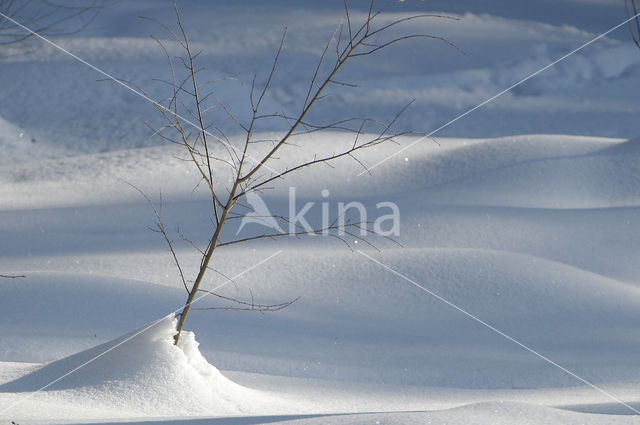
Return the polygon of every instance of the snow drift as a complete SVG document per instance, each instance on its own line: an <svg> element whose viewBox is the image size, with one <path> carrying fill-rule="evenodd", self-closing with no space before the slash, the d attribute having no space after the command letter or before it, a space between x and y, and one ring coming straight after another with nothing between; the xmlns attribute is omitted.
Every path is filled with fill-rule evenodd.
<svg viewBox="0 0 640 425"><path fill-rule="evenodd" d="M176 319L171 315L123 336L90 349L48 364L24 376L0 386L0 392L26 393L37 392L48 398L68 398L73 394L84 405L102 405L136 412L144 416L205 414L210 415L227 415L251 413L265 409L267 403L271 410L279 407L274 398L264 393L237 385L225 377L201 355L193 333L184 331L178 348L172 344Z"/></svg>

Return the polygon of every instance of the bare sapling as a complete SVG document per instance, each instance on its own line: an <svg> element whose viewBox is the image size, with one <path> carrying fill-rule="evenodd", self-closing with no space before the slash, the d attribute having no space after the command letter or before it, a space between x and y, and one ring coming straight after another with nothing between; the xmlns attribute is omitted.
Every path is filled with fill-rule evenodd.
<svg viewBox="0 0 640 425"><path fill-rule="evenodd" d="M409 39L431 39L454 45L443 38L427 34L399 34L408 22L438 17L452 19L442 15L386 13L403 1L393 1L377 9L372 0L367 11L354 14L345 0L343 17L319 55L315 69L310 75L308 86L300 97L296 113L266 112L264 104L274 80L285 44L286 28L275 52L271 67L261 85L255 76L251 82L248 102L250 109L244 119L236 115L210 91L210 81L200 83L201 70L196 63L198 54L193 48L175 1L176 30L160 23L171 35L182 53L180 57L171 56L165 42L156 39L166 54L171 75L167 83L171 89L170 95L155 105L166 123L160 128L152 128L154 134L184 149L184 159L193 165L210 201L211 231L206 247L201 248L179 234L199 251L200 258L198 270L193 280L187 279L167 231L162 222L162 206L157 207L152 204L157 220L154 230L160 233L169 247L188 297L180 313L174 338L177 344L190 311L200 309L192 305L199 295L209 292L201 287L209 271L217 272L212 266L213 254L220 248L264 238L299 237L312 234L329 235L341 240L349 246L349 240L361 240L369 244L361 231L371 223L364 221L345 223L343 219L324 224L311 229L298 226L289 226L289 231L267 233L227 240L222 237L222 232L231 220L241 218L246 207L242 201L247 195L266 189L270 185L303 169L322 165L333 167L332 162L342 158L351 158L363 167L357 156L360 151L390 142L411 132L393 130L398 119L408 105L384 123L371 119L347 117L333 122L317 122L312 113L327 94L327 89L351 90L356 84L340 81L340 72L347 64L377 53ZM278 163L278 154L308 142L310 133L320 133L328 130L341 131L352 135L352 142L330 153L318 149L318 154L283 166ZM274 311L288 306L295 300L273 305L258 304L211 293L231 304L227 309ZM220 109L237 128L242 137L231 140L210 119L211 108ZM279 120L284 129L277 138L266 140L257 134L258 125L265 120ZM273 215L273 219L289 225L287 217ZM376 234L371 229L366 234Z"/></svg>

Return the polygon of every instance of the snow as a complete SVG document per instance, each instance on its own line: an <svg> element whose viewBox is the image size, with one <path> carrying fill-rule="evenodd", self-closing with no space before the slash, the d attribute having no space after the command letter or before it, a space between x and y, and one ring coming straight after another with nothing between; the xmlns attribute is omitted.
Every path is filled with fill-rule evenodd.
<svg viewBox="0 0 640 425"><path fill-rule="evenodd" d="M280 400L261 395L259 391L244 388L228 380L200 354L193 333L185 331L179 347L172 345L176 321L174 316L170 315L116 339L51 363L21 377L0 386L0 391L23 396L27 404L20 405L20 410L27 410L33 413L38 411L38 407L28 408L28 403L37 403L40 396L48 403L59 400L62 404L71 402L92 407L96 412L111 416L138 417L159 415L170 416L206 415L210 416L233 415L266 410L267 406L277 412ZM70 416L65 412L58 416L48 410L34 417L46 416L50 419L66 419ZM23 414L24 420L30 417Z"/></svg>
<svg viewBox="0 0 640 425"><path fill-rule="evenodd" d="M157 203L162 193L165 227L179 230L197 245L207 244L210 205L190 164L180 160L180 150L151 137L142 122L159 123L152 106L69 57L37 41L2 48L0 76L0 174L0 274L26 276L0 279L0 420L21 424L111 423L278 424L625 424L638 423L640 328L640 236L640 141L637 130L640 54L623 27L439 132L435 141L421 137L624 20L621 1L581 0L419 2L406 0L395 16L421 11L444 12L460 20L430 19L408 29L445 36L465 51L466 55L435 41L418 41L345 70L344 79L362 84L356 91L332 92L315 116L327 120L357 112L377 118L390 118L411 99L417 99L398 124L420 132L361 153L358 160L370 166L406 147L400 154L361 175L362 166L349 159L335 161L334 168L310 168L259 195L273 214L288 214L290 187L295 187L297 207L314 202L306 219L319 223L323 201L334 215L339 202L360 201L375 220L377 202L395 202L401 212L398 244L372 237L378 251L359 243L351 251L338 241L320 237L258 241L221 249L214 258L215 268L231 277L270 257L269 261L221 288L221 294L269 304L301 298L287 309L269 314L193 310L178 348L172 344L175 316L186 294L160 236L148 230L155 216L137 187ZM254 72L264 79L285 24L289 34L272 91L265 99L268 109L292 111L326 39L340 19L342 1L215 1L184 2L183 16L190 26L192 40L212 78L231 76L249 82ZM133 81L158 98L166 94L153 78L166 78L166 59L149 34L162 34L152 22L137 20L139 14L172 23L170 2L145 1L113 3L86 31L53 40L117 77ZM347 134L330 132L305 136L283 150L272 166L281 170L320 151L331 152L353 141ZM217 92L239 115L246 113L247 85L225 80ZM187 276L193 277L200 258L189 244L172 233ZM353 18L366 13L366 1L353 1ZM222 122L232 144L241 141L236 129ZM269 124L257 130L267 138L283 128ZM539 357L545 357L597 387L591 387ZM204 284L208 290L226 281L212 274ZM532 350L527 350L469 316L490 325ZM223 232L225 241L235 236L239 221ZM247 223L242 232L261 232L260 224ZM202 308L215 303L207 297L197 302ZM468 315L439 300L434 294L456 305ZM408 278L394 274L361 253Z"/></svg>

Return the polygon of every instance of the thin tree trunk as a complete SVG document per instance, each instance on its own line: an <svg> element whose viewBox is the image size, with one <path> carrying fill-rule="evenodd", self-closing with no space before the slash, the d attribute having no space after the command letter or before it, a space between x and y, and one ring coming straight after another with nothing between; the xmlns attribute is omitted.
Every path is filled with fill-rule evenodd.
<svg viewBox="0 0 640 425"><path fill-rule="evenodd" d="M178 345L179 339L187 316L206 272L218 242L220 234L228 213L233 205L235 193L239 184L239 179L236 179L228 198L228 199L214 233L210 241L200 266L199 272L193 285L190 291L185 305L180 314L174 337L174 345Z"/></svg>

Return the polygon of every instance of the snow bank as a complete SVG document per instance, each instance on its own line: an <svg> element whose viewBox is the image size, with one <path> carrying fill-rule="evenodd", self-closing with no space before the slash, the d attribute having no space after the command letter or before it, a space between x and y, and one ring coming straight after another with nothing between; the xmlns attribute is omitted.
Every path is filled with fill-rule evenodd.
<svg viewBox="0 0 640 425"><path fill-rule="evenodd" d="M173 415L224 415L245 414L263 410L268 405L278 410L278 404L272 396L236 384L226 378L201 355L193 333L184 331L179 348L173 345L176 321L172 315L96 347L50 363L35 371L0 386L0 393L37 393L35 399L76 399L83 405L97 405L96 412L105 407L146 416ZM16 406L15 412L24 412L24 406Z"/></svg>

